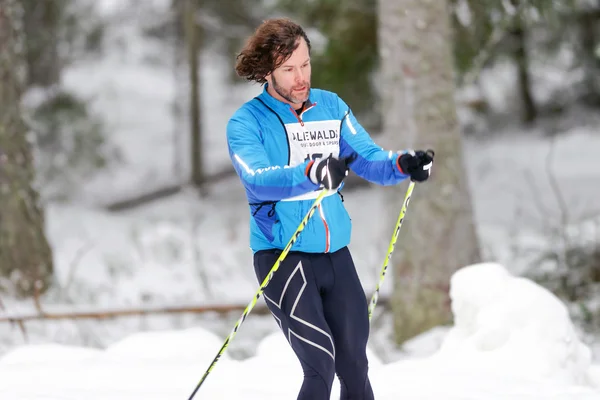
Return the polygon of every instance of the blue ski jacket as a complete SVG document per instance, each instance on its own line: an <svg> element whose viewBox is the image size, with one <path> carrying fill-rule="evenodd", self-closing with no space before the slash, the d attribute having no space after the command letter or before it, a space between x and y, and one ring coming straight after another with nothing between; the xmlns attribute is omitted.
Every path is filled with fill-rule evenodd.
<svg viewBox="0 0 600 400"><path fill-rule="evenodd" d="M371 182L383 185L394 185L407 178L398 165L398 153L384 150L375 144L364 128L360 125L346 103L334 93L311 88L308 101L299 116L291 106L272 97L268 92L266 83L263 92L240 107L228 121L227 134L229 153L234 167L244 186L249 204L250 217L250 247L253 252L265 249L284 249L322 189L319 185L313 183L306 174L313 159L320 157L348 157L355 154L356 160L349 166L357 175ZM312 253L334 252L351 243L351 220L339 195L332 190L324 199L290 250Z"/></svg>

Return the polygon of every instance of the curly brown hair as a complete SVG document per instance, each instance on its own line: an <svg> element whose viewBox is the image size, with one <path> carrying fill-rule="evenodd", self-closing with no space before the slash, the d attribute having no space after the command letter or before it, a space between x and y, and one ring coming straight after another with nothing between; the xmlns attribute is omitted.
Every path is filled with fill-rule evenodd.
<svg viewBox="0 0 600 400"><path fill-rule="evenodd" d="M310 42L303 28L291 20L286 18L276 18L264 21L248 39L245 45L236 58L235 70L238 76L242 77L249 81L254 81L262 84L266 82L265 77L285 62L297 48L300 43L299 39L304 37L310 53L311 46Z"/></svg>

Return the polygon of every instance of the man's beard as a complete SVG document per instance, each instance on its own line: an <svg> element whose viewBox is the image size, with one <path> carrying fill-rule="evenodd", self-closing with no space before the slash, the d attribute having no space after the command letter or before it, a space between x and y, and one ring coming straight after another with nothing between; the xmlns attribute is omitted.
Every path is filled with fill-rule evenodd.
<svg viewBox="0 0 600 400"><path fill-rule="evenodd" d="M295 104L301 104L308 100L308 94L310 87L310 82L306 81L302 85L307 89L306 95L301 98L293 96L293 88L286 90L277 84L276 80L274 76L272 76L272 82L273 88L277 94L278 94L283 98L289 102Z"/></svg>

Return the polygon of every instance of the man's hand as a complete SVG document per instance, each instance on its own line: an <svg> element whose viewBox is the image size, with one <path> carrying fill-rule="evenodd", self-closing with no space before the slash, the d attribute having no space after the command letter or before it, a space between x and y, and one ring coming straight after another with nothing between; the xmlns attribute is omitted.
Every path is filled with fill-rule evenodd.
<svg viewBox="0 0 600 400"><path fill-rule="evenodd" d="M423 151L419 150L420 151L410 151L401 155L398 159L398 166L401 172L407 175L410 175L411 180L418 182L426 181L430 176L432 165L433 165L434 151L430 150Z"/></svg>
<svg viewBox="0 0 600 400"><path fill-rule="evenodd" d="M322 185L329 190L338 188L348 174L349 167L348 166L352 159L337 159L330 155L328 158L317 158L307 167L307 175L313 183Z"/></svg>

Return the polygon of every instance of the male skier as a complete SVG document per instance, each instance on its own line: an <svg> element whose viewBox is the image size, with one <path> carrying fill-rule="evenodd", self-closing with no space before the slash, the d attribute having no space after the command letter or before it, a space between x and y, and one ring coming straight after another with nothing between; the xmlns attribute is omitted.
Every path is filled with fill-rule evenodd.
<svg viewBox="0 0 600 400"><path fill-rule="evenodd" d="M310 42L302 27L288 19L271 19L262 23L248 40L237 58L236 71L240 77L264 85L263 92L237 110L227 124L227 139L231 160L245 188L250 210L250 246L254 254L254 267L259 284L265 278L322 189L329 191L264 291L264 299L303 367L304 379L297 400L329 400L335 373L341 383L341 399L370 400L374 398L368 375L366 348L369 334L368 303L348 248L351 235L351 221L338 193L350 167L361 178L382 185L394 185L408 178L420 183L428 179L433 159L424 151L390 152L378 147L358 122L346 103L334 93L311 88Z"/></svg>

